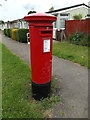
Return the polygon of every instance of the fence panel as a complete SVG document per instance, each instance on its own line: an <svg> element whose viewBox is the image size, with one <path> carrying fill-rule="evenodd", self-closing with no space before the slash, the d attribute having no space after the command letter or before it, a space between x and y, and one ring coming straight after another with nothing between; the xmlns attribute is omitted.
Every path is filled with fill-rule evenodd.
<svg viewBox="0 0 90 120"><path fill-rule="evenodd" d="M81 32L88 33L86 34L90 33L90 19L85 19L81 20L66 20L65 23L65 33L68 38L68 35L76 32L76 31Z"/></svg>

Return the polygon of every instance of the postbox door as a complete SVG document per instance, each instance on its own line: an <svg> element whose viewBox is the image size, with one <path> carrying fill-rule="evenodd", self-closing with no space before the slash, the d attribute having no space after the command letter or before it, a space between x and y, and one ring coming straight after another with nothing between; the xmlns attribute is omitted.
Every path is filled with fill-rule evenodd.
<svg viewBox="0 0 90 120"><path fill-rule="evenodd" d="M42 42L42 50L41 61L43 61L39 64L41 64L40 79L39 81L42 83L47 83L51 80L52 68L52 38L47 36L48 37L43 37L41 38Z"/></svg>
<svg viewBox="0 0 90 120"><path fill-rule="evenodd" d="M31 68L32 72L32 81L37 84L43 84L47 83L51 80L52 68L52 29L47 30L46 27L43 29L34 26L30 26L30 30L32 34L30 34L31 40L30 44L31 52L31 66L32 70Z"/></svg>
<svg viewBox="0 0 90 120"><path fill-rule="evenodd" d="M46 30L47 29L42 29L41 31L40 29L40 34L42 45L42 50L41 48L42 52L42 58L41 56L42 60L42 66L40 76L40 80L42 83L46 83L44 82L48 83L51 79L52 71L52 31L53 33L52 29Z"/></svg>

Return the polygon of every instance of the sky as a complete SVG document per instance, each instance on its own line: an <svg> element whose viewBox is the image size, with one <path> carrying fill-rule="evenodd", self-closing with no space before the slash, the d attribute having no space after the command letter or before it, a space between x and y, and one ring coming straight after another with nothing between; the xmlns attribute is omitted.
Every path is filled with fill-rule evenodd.
<svg viewBox="0 0 90 120"><path fill-rule="evenodd" d="M34 10L39 13L43 13L49 11L49 10L53 5L54 9L58 9L66 7L73 5L81 4L84 3L88 5L88 3L90 0L0 0L0 20L3 20L4 22L8 21L17 20L15 19L20 19L27 15L27 14L30 10Z"/></svg>

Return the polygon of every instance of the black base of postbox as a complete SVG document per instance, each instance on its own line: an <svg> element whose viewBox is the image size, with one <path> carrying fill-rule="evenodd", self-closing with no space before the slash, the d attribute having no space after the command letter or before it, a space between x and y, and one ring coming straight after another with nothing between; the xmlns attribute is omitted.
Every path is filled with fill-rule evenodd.
<svg viewBox="0 0 90 120"><path fill-rule="evenodd" d="M47 97L50 97L51 85L51 80L49 83L43 84L37 84L33 82L32 83L32 98L33 96L35 100L38 100L43 99Z"/></svg>

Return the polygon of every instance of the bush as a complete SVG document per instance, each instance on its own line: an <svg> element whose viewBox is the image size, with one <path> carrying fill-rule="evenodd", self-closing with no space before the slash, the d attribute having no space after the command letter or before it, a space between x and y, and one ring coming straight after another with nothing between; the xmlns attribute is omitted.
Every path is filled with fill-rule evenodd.
<svg viewBox="0 0 90 120"><path fill-rule="evenodd" d="M18 41L19 41L19 36L18 31L17 29L14 33L15 37L15 40Z"/></svg>
<svg viewBox="0 0 90 120"><path fill-rule="evenodd" d="M69 42L74 44L79 45L88 46L88 35L87 35L82 32L77 32L74 34L70 34L68 38Z"/></svg>
<svg viewBox="0 0 90 120"><path fill-rule="evenodd" d="M6 29L4 29L4 35L8 35L6 33Z"/></svg>
<svg viewBox="0 0 90 120"><path fill-rule="evenodd" d="M19 29L12 29L11 34L12 39L15 40L15 36L14 32Z"/></svg>
<svg viewBox="0 0 90 120"><path fill-rule="evenodd" d="M6 28L6 36L8 36L8 28Z"/></svg>
<svg viewBox="0 0 90 120"><path fill-rule="evenodd" d="M29 29L4 29L4 34L9 37L10 37L14 40L24 43L27 43L27 34L29 31Z"/></svg>
<svg viewBox="0 0 90 120"><path fill-rule="evenodd" d="M10 37L10 29L7 29L7 36Z"/></svg>
<svg viewBox="0 0 90 120"><path fill-rule="evenodd" d="M82 18L82 14L76 14L78 15L74 15L73 18L75 20L81 20Z"/></svg>
<svg viewBox="0 0 90 120"><path fill-rule="evenodd" d="M4 34L9 37L11 37L10 31L12 30L8 28L5 28L4 30Z"/></svg>
<svg viewBox="0 0 90 120"><path fill-rule="evenodd" d="M88 35L84 35L80 42L80 45L87 46L88 46Z"/></svg>
<svg viewBox="0 0 90 120"><path fill-rule="evenodd" d="M10 29L10 38L12 38L12 29Z"/></svg>
<svg viewBox="0 0 90 120"><path fill-rule="evenodd" d="M16 34L16 40L23 43L27 43L27 34L29 31L29 29L18 29L20 30L16 31L15 36Z"/></svg>

